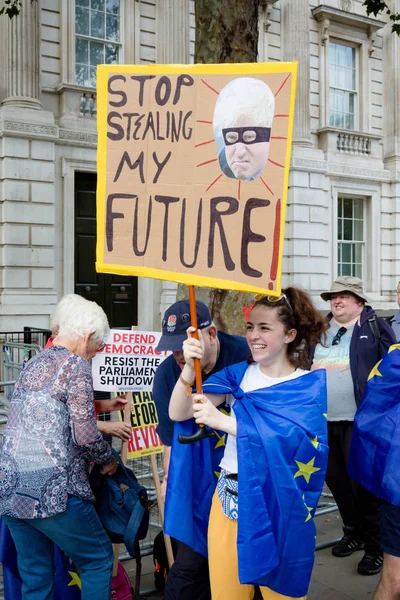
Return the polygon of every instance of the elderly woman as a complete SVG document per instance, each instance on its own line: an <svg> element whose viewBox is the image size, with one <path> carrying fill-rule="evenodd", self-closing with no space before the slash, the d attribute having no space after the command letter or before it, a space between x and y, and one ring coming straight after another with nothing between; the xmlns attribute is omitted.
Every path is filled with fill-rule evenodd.
<svg viewBox="0 0 400 600"><path fill-rule="evenodd" d="M45 349L52 346L59 331L59 323L64 311L65 306L68 308L72 303L77 307L81 301L83 305L87 302L82 296L75 294L67 294L61 298L50 317L50 327L52 334L48 340ZM128 441L131 434L131 429L130 425L124 422L114 421L109 421L101 420L101 416L97 423L97 427L102 434L119 438L124 441ZM123 410L127 402L124 395L120 395L112 399L102 400L96 399L96 392L94 392L95 396L94 401L97 414L102 413L108 413L112 411Z"/></svg>
<svg viewBox="0 0 400 600"><path fill-rule="evenodd" d="M16 385L10 406L7 426L3 433L3 441L0 457L0 513L9 527L17 549L19 570L22 580L23 600L51 600L53 591L53 577L52 542L58 544L79 567L82 586L82 600L104 600L110 597L113 558L112 545L101 524L93 505L94 498L88 480L90 463L102 464L102 473L113 474L118 466L110 447L103 439L97 427L94 410L91 370L89 361L102 346L109 329L106 315L97 303L72 299L62 307L59 322L59 332L52 345L27 363Z"/></svg>

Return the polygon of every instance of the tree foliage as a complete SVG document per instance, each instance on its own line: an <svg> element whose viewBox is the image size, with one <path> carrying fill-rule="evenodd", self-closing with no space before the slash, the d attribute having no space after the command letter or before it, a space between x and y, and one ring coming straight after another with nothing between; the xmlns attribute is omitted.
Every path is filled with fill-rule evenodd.
<svg viewBox="0 0 400 600"><path fill-rule="evenodd" d="M373 14L376 18L380 14L384 12L388 15L392 24L392 31L399 35L400 35L400 12L393 12L389 7L387 2L383 0L364 0L363 4L366 8L367 15Z"/></svg>
<svg viewBox="0 0 400 600"><path fill-rule="evenodd" d="M11 19L16 16L19 15L22 9L23 0L3 0L4 5L0 9L0 16L4 14L8 16ZM31 3L38 0L30 0ZM24 0L25 2L28 0Z"/></svg>

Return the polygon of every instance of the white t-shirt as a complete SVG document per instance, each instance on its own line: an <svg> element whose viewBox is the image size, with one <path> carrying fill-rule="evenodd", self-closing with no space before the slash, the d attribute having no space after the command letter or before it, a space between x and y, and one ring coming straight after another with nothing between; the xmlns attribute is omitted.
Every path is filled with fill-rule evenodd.
<svg viewBox="0 0 400 600"><path fill-rule="evenodd" d="M292 373L286 376L279 378L275 378L267 376L261 371L259 363L254 363L248 367L240 384L240 388L246 393L262 388L270 387L279 383L294 379L309 372L298 368ZM238 473L237 449L236 442L236 436L228 435L224 455L220 467L231 473ZM235 402L235 398L231 395L227 395L225 402L231 406L231 418L236 419L234 411L232 408Z"/></svg>

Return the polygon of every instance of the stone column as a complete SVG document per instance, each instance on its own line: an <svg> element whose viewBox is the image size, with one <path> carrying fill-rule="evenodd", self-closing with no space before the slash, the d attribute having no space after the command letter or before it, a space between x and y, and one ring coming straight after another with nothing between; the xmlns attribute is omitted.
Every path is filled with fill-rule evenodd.
<svg viewBox="0 0 400 600"><path fill-rule="evenodd" d="M384 65L386 64L384 82L384 129L385 141L384 145L385 153L385 167L394 170L400 170L400 37L391 31L391 23L385 26L383 33ZM400 10L400 1L392 1L390 8L394 10Z"/></svg>
<svg viewBox="0 0 400 600"><path fill-rule="evenodd" d="M6 80L6 97L2 104L25 108L41 109L39 77L40 61L40 42L39 9L37 1L33 2L28 1L23 2L20 14L11 20L7 19L6 35L7 39Z"/></svg>
<svg viewBox="0 0 400 600"><path fill-rule="evenodd" d="M190 57L190 26L189 19L190 13L189 4L189 0L164 0L156 3L157 11L156 15L157 33L157 62L167 64L188 64Z"/></svg>
<svg viewBox="0 0 400 600"><path fill-rule="evenodd" d="M310 21L310 11L309 0L286 0L281 4L282 24L282 31L284 32L283 47L283 60L286 61L298 60L297 89L296 93L295 116L293 136L293 144L308 147L312 146L310 135Z"/></svg>

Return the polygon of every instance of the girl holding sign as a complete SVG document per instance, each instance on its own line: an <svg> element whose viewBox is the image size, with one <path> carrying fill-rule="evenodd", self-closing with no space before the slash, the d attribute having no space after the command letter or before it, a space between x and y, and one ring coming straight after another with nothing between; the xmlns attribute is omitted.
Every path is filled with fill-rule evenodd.
<svg viewBox="0 0 400 600"><path fill-rule="evenodd" d="M315 526L312 518L322 490L327 459L326 393L325 370L308 372L308 346L322 339L327 325L304 291L290 287L279 298L266 296L256 301L249 315L246 337L252 357L246 362L231 366L210 377L203 387L204 395L194 395L192 404L186 396L195 377L194 358L201 359L204 348L199 330L199 340L192 338L193 328L188 328L188 338L183 345L186 364L176 385L170 403L170 417L176 421L184 421L194 417L195 422L228 433L216 491L213 496L208 529L208 547L212 600L231 598L246 600L252 598L255 585L259 585L264 599L305 598L310 580L315 551ZM168 492L172 504L175 498L191 498L193 506L193 530L198 531L199 512L206 520L212 493L201 484L205 463L191 465L193 480L188 482L188 474L181 471L187 467L182 463L169 485ZM216 408L225 403L232 407L231 416ZM189 496L180 495L179 486L191 488ZM187 513L179 511L179 520ZM170 518L170 534L174 528Z"/></svg>

